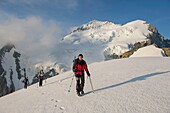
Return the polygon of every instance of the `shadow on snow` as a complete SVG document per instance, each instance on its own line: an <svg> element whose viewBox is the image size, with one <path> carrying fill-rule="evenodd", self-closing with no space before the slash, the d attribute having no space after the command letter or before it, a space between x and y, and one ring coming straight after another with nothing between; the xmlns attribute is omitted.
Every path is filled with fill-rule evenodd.
<svg viewBox="0 0 170 113"><path fill-rule="evenodd" d="M94 92L95 92L108 89L116 87L130 83L136 82L139 81L146 80L148 78L159 75L167 73L169 73L170 71L167 71L163 72L158 72L144 75L142 75L138 77L133 78L127 81L116 84L115 84L101 88L95 89ZM88 92L83 95L87 95L93 92L91 91Z"/></svg>

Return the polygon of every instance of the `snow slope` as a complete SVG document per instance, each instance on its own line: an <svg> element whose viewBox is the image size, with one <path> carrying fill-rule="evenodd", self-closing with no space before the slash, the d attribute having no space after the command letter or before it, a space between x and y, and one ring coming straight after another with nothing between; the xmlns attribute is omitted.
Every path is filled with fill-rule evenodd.
<svg viewBox="0 0 170 113"><path fill-rule="evenodd" d="M36 84L30 87L26 91L25 89L21 90L9 95L0 98L0 113L170 113L170 71L169 67L170 63L170 58L158 57L151 57L149 58L136 58L113 60L91 64L89 67L92 76L91 76L95 90L94 95L91 91L90 83L88 79L86 79L85 90L85 95L81 97L77 97L75 90L75 78L71 92L68 92L69 87L71 80L72 72L67 72L55 77L48 79L47 84L46 82L43 87L39 88L38 89Z"/></svg>
<svg viewBox="0 0 170 113"><path fill-rule="evenodd" d="M164 57L165 55L164 51L161 49L157 48L153 45L149 45L151 46L147 46L139 49L135 52L134 53L134 54L129 57Z"/></svg>

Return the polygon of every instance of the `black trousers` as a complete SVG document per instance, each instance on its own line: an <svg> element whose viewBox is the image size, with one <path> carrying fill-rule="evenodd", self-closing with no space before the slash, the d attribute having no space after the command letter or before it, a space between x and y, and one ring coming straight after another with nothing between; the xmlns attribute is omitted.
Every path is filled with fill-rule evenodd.
<svg viewBox="0 0 170 113"><path fill-rule="evenodd" d="M85 80L84 74L82 75L76 75L76 82L77 80L76 88L77 92L83 91Z"/></svg>
<svg viewBox="0 0 170 113"><path fill-rule="evenodd" d="M24 83L24 88L27 89L27 83Z"/></svg>
<svg viewBox="0 0 170 113"><path fill-rule="evenodd" d="M39 82L39 86L42 86L43 81L43 77L40 77Z"/></svg>

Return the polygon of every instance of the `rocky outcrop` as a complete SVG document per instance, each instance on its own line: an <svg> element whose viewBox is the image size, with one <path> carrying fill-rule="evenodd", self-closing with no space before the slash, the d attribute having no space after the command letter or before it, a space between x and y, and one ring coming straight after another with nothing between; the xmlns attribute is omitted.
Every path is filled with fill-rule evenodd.
<svg viewBox="0 0 170 113"><path fill-rule="evenodd" d="M148 30L152 32L152 33L146 36L151 42L151 43L155 43L158 47L162 48L163 47L170 46L170 45L167 45L165 40L164 39L164 38L158 31L155 27L150 24L148 24Z"/></svg>
<svg viewBox="0 0 170 113"><path fill-rule="evenodd" d="M25 60L24 57L16 50L14 45L10 43L1 48L0 51L0 97L13 92L22 88L23 88L23 86L22 79L24 78L23 67L22 67L23 65L25 69L28 65L27 64L26 58ZM33 76L31 75L26 75L29 76ZM30 69L31 71L31 68Z"/></svg>
<svg viewBox="0 0 170 113"><path fill-rule="evenodd" d="M140 42L138 42L133 45L131 50L128 51L117 57L120 58L128 58L129 57L136 51L140 48L151 45L152 44L150 40L146 41Z"/></svg>
<svg viewBox="0 0 170 113"><path fill-rule="evenodd" d="M169 58L170 54L170 40L165 40L163 36L159 33L157 29L153 26L150 24L146 23L144 23L148 25L148 30L151 31L151 34L147 35L146 38L147 36L147 41L139 42L138 42L133 45L131 45L130 50L126 52L121 55L117 55L114 53L111 55L106 57L110 57L113 59L122 58L127 58L129 57L136 51L140 48L153 44L157 47L160 48L162 48L164 51L167 57L168 56Z"/></svg>
<svg viewBox="0 0 170 113"><path fill-rule="evenodd" d="M12 77L13 71L11 68L10 72L11 70L10 74L10 76L11 84L9 88L7 85L7 81L5 77L7 73L5 69L4 69L2 65L3 59L6 53L9 52L14 48L16 47L14 45L9 43L10 44L5 45L0 51L0 97L10 93L14 91L15 91L15 89L14 84L12 80L13 78Z"/></svg>
<svg viewBox="0 0 170 113"><path fill-rule="evenodd" d="M166 39L165 41L164 39L164 48L170 48L170 39Z"/></svg>
<svg viewBox="0 0 170 113"><path fill-rule="evenodd" d="M170 57L170 48L162 48L164 52L167 57Z"/></svg>
<svg viewBox="0 0 170 113"><path fill-rule="evenodd" d="M21 69L20 62L19 57L20 59L21 54L15 51L14 52L13 57L15 58L16 68L16 69L18 76L19 81L20 80L22 76L21 73Z"/></svg>
<svg viewBox="0 0 170 113"><path fill-rule="evenodd" d="M152 32L152 33L146 36L148 40L147 41L135 43L131 48L132 49L128 51L117 57L118 58L127 58L129 57L136 51L140 48L151 45L152 44L153 44L158 47L163 49L166 55L166 56L170 56L170 48L163 48L166 47L170 47L170 41L166 40L164 40L164 38L158 31L155 27L151 25L152 24L145 23L148 24L148 30Z"/></svg>

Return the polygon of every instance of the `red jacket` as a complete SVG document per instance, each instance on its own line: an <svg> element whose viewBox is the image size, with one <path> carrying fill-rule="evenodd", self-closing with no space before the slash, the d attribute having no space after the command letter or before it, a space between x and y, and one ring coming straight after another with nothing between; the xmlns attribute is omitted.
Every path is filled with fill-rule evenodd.
<svg viewBox="0 0 170 113"><path fill-rule="evenodd" d="M86 62L83 60L79 61L81 60L77 59L74 61L73 70L74 73L75 71L75 74L79 75L77 74L82 75L84 74L84 69L89 77L90 75L90 74L88 70Z"/></svg>

